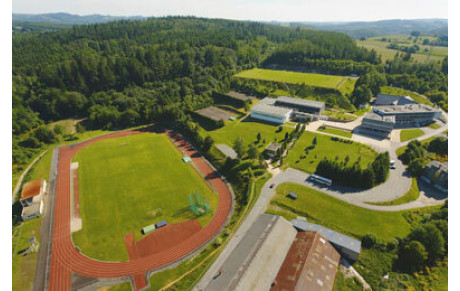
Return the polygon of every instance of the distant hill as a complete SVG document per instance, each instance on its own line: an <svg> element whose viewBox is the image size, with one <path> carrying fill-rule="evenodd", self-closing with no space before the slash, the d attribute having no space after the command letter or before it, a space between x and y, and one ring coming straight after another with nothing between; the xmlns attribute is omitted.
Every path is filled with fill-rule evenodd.
<svg viewBox="0 0 460 291"><path fill-rule="evenodd" d="M38 23L50 23L57 24L78 25L85 24L102 23L119 20L140 20L145 19L145 17L139 16L127 16L129 17L98 15L100 14L87 15L83 16L66 13L58 13L36 14L17 14L13 13L12 18L13 22L16 21L24 21Z"/></svg>
<svg viewBox="0 0 460 291"><path fill-rule="evenodd" d="M25 21L13 20L12 25L13 34L17 34L34 32L49 31L53 31L72 27L72 25L68 24L53 23L41 22L33 22Z"/></svg>
<svg viewBox="0 0 460 291"><path fill-rule="evenodd" d="M395 19L393 20L386 20L366 22L294 22L284 23L278 22L278 24L293 26L306 26L317 29L326 30L345 33L354 38L382 36L385 35L398 35L405 34L409 35L411 31L419 31L421 35L432 36L448 35L448 19L428 19L406 20Z"/></svg>

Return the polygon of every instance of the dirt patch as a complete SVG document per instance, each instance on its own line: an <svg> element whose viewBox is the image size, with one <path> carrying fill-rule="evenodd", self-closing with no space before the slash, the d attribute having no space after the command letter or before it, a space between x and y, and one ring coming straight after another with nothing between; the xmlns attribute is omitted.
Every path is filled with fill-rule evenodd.
<svg viewBox="0 0 460 291"><path fill-rule="evenodd" d="M252 100L257 99L257 98L253 96L249 96L245 94L236 92L230 92L226 94L224 94L235 99L242 100L240 101L245 101L250 99Z"/></svg>
<svg viewBox="0 0 460 291"><path fill-rule="evenodd" d="M207 118L217 121L222 120L227 120L231 117L234 116L228 112L227 112L216 107L210 106L212 107L209 107L196 111L196 113Z"/></svg>

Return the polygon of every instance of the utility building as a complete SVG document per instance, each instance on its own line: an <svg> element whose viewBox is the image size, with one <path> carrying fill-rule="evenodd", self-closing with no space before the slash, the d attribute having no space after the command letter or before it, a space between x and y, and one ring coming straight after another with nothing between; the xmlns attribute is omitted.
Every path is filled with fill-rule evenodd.
<svg viewBox="0 0 460 291"><path fill-rule="evenodd" d="M43 179L39 179L26 183L23 187L20 198L20 202L23 207L21 217L24 221L32 218L38 217L42 215L44 206L43 201L43 197L46 190L46 181Z"/></svg>

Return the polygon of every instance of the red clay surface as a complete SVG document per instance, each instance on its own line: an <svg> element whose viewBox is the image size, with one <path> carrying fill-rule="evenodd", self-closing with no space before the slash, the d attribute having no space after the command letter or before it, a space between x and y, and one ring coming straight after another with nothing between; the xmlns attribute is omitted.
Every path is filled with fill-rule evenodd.
<svg viewBox="0 0 460 291"><path fill-rule="evenodd" d="M134 278L136 289L143 288L145 282L144 272L162 267L181 259L212 239L224 224L231 210L231 192L225 183L191 146L182 141L182 149L186 155L190 156L195 164L206 177L207 181L211 183L217 189L219 196L219 203L212 220L203 228L191 236L163 251L125 262L104 262L95 260L85 256L76 249L71 241L70 220L71 216L70 189L70 166L72 157L81 149L95 142L106 139L141 133L140 131L124 131L106 135L75 145L60 148L55 202L50 274L49 286L51 290L71 290L71 272L94 278L112 278L130 276ZM170 132L166 133L171 137L178 137Z"/></svg>
<svg viewBox="0 0 460 291"><path fill-rule="evenodd" d="M192 220L183 222L169 225L157 229L140 240L135 243L139 257L145 257L157 253L162 252L188 238L199 232L202 228L197 220Z"/></svg>

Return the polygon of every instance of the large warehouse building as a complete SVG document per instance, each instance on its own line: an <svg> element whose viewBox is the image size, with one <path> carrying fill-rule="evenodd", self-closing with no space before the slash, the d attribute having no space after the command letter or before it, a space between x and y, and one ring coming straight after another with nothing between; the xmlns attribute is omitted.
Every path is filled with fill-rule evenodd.
<svg viewBox="0 0 460 291"><path fill-rule="evenodd" d="M224 263L221 269L222 273L216 276L207 286L204 290L222 291L223 290L269 290L272 283L288 252L290 247L296 236L297 232L288 221L279 216L264 214L257 219Z"/></svg>
<svg viewBox="0 0 460 291"><path fill-rule="evenodd" d="M364 115L360 129L377 133L385 137L388 137L394 128L420 127L425 126L433 122L437 119L441 118L442 111L429 106L416 103L410 97L402 96L379 94L374 103L372 110Z"/></svg>
<svg viewBox="0 0 460 291"><path fill-rule="evenodd" d="M307 100L296 98L282 96L278 98L271 98L267 97L263 99L251 109L250 117L257 119L282 124L292 118L306 119L312 116L318 116L324 111L325 107L324 102L320 102Z"/></svg>
<svg viewBox="0 0 460 291"><path fill-rule="evenodd" d="M228 290L310 290L332 291L334 285L335 277L341 256L350 257L356 260L360 250L360 242L331 230L299 220L288 221L282 217L274 215L262 214L252 225L236 247L222 265L220 270L203 290L211 290L215 291ZM315 228L303 231L308 228Z"/></svg>

